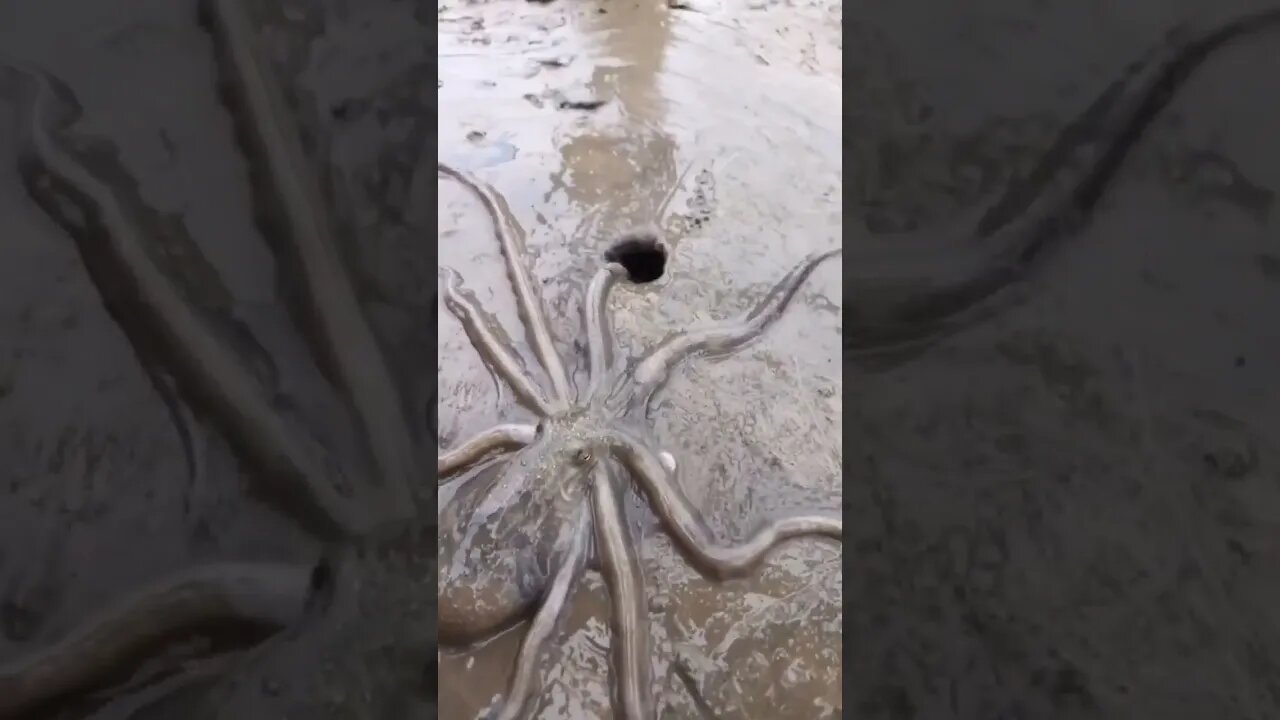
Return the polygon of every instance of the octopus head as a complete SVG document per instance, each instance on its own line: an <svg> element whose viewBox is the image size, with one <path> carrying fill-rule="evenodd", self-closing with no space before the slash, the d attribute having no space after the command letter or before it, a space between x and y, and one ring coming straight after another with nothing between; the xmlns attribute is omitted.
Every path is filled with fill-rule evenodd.
<svg viewBox="0 0 1280 720"><path fill-rule="evenodd" d="M580 413L547 418L538 424L534 444L540 447L544 462L549 465L548 469L561 476L587 477L607 451L608 447L604 434L599 431L588 415Z"/></svg>

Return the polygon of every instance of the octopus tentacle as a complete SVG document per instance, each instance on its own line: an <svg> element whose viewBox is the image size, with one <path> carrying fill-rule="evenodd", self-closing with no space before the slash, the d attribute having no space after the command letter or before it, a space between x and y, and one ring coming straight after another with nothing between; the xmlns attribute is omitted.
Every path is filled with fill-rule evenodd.
<svg viewBox="0 0 1280 720"><path fill-rule="evenodd" d="M524 424L502 424L486 430L467 440L453 449L438 456L437 474L441 485L452 475L491 453L526 446L532 441L536 432L536 426Z"/></svg>
<svg viewBox="0 0 1280 720"><path fill-rule="evenodd" d="M508 212L500 211L499 200L492 190L468 174L442 163L438 163L438 172L448 176L461 183L478 197L489 214L513 285L518 305L531 337L535 351L544 369L550 378L558 404L564 405L570 396L567 375L560 357L553 343L548 323L540 299L536 293L528 271L520 261L520 254L512 237L512 229L518 227Z"/></svg>
<svg viewBox="0 0 1280 720"><path fill-rule="evenodd" d="M639 399L645 401L665 383L672 369L681 361L694 354L721 354L731 352L757 337L779 318L808 276L824 261L841 253L841 249L835 249L810 256L793 268L775 285L761 302L742 320L688 331L671 336L639 361L633 373Z"/></svg>
<svg viewBox="0 0 1280 720"><path fill-rule="evenodd" d="M1028 297L1026 283L1046 259L1090 220L1104 192L1119 178L1119 172L1153 123L1206 62L1227 45L1257 33L1275 31L1280 25L1280 8L1271 7L1224 19L1216 6L1205 17L1165 34L1165 40L1126 66L1082 112L1065 124L1034 166L989 206L974 209L973 229L962 238L929 231L906 236L868 238L859 248L857 262L844 274L844 295L856 298L855 316L843 328L842 339L846 354L895 364L897 359L909 357L943 337L988 320Z"/></svg>
<svg viewBox="0 0 1280 720"><path fill-rule="evenodd" d="M539 609L533 618L522 641L516 660L515 671L507 696L496 716L498 720L514 720L520 716L533 692L533 687L543 651L565 615L569 594L585 568L590 537L590 516L584 512L580 515L577 528L568 551L564 554L548 588Z"/></svg>
<svg viewBox="0 0 1280 720"><path fill-rule="evenodd" d="M441 270L443 284L443 295L446 306L463 326L473 345L484 361L500 375L522 401L541 414L548 414L553 406L543 393L524 372L523 365L516 354L498 334L493 321L482 309L473 296L462 287L460 275L449 267Z"/></svg>
<svg viewBox="0 0 1280 720"><path fill-rule="evenodd" d="M743 543L732 545L718 543L709 527L681 488L675 474L666 472L661 457L642 441L623 430L614 429L610 441L616 455L632 472L656 513L695 565L713 577L724 579L746 575L777 545L788 540L805 536L823 536L842 541L842 519L820 515L799 515L784 517L768 522Z"/></svg>
<svg viewBox="0 0 1280 720"><path fill-rule="evenodd" d="M612 359L611 355L612 333L607 310L608 297L613 286L620 277L626 273L621 263L609 262L594 275L588 286L584 306L584 322L586 331L589 357L589 384L587 394L588 399L594 397L610 370Z"/></svg>
<svg viewBox="0 0 1280 720"><path fill-rule="evenodd" d="M110 678L135 657L185 632L227 621L245 622L277 630L301 618L310 590L312 568L299 564L221 564L188 571L152 584L116 603L55 644L0 666L0 718L24 717L43 704L72 693L85 691Z"/></svg>
<svg viewBox="0 0 1280 720"><path fill-rule="evenodd" d="M99 151L92 152L93 170L65 148L53 130L69 127L81 114L77 100L61 82L42 71L10 69L24 75L35 92L29 100L20 146L19 169L27 190L35 202L71 236L92 279L108 307L127 304L127 313L116 313L118 321L134 343L140 336L163 352L184 389L205 405L231 441L261 471L254 475L288 498L287 509L316 531L331 536L356 530L366 522L325 478L321 461L312 447L288 427L255 378L151 258L142 238L150 220L126 172L112 154Z"/></svg>
<svg viewBox="0 0 1280 720"><path fill-rule="evenodd" d="M616 697L621 717L627 720L649 720L656 717L652 701L652 669L649 651L649 632L643 573L636 543L626 522L622 498L612 476L602 463L593 470L592 496L596 543L602 572L608 586L613 608L613 630L611 644L613 648Z"/></svg>
<svg viewBox="0 0 1280 720"><path fill-rule="evenodd" d="M247 154L263 172L257 176L267 181L266 192L254 193L276 203L274 218L281 221L297 262L308 311L319 337L314 339L362 424L364 437L381 472L390 512L395 516L412 511L409 489L417 461L400 397L383 354L366 319L340 255L333 223L297 133L287 131L288 106L267 65L256 50L251 23L239 0L206 0L203 11L219 54L219 65L240 112L240 124L252 152Z"/></svg>

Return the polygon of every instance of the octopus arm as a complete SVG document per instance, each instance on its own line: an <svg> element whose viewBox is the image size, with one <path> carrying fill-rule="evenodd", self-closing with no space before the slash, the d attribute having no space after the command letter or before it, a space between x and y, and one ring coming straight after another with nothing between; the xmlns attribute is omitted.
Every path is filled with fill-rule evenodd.
<svg viewBox="0 0 1280 720"><path fill-rule="evenodd" d="M599 387L610 371L612 359L612 332L607 311L607 305L610 292L616 282L626 272L619 263L609 262L594 275L588 286L584 306L584 322L587 339L589 362L589 382L588 397L594 397Z"/></svg>
<svg viewBox="0 0 1280 720"><path fill-rule="evenodd" d="M512 389L521 401L538 413L545 415L551 413L551 404L544 394L524 372L523 364L508 343L499 336L496 321L485 313L473 296L462 287L459 273L449 268L443 268L442 273L443 297L447 308L462 325L472 344L486 365L494 370Z"/></svg>
<svg viewBox="0 0 1280 720"><path fill-rule="evenodd" d="M613 477L602 463L594 469L591 486L596 545L603 575L609 590L613 612L611 645L613 653L616 701L621 717L630 720L649 720L656 717L652 701L652 669L649 648L649 632L643 573L636 541L627 523L621 495Z"/></svg>
<svg viewBox="0 0 1280 720"><path fill-rule="evenodd" d="M43 704L69 694L85 691L106 681L148 650L200 628L227 621L242 622L277 630L301 617L309 594L312 568L299 564L221 564L188 571L154 583L122 599L52 645L0 666L0 719L25 717Z"/></svg>
<svg viewBox="0 0 1280 720"><path fill-rule="evenodd" d="M263 183L254 198L273 202L271 217L279 220L299 271L309 318L315 329L311 336L362 424L364 437L378 467L388 502L383 509L393 514L410 511L410 478L415 477L417 460L398 392L380 348L358 300L339 252L334 224L297 133L289 131L289 111L281 88L273 80L271 69L254 46L256 38L243 4L233 0L204 0L200 13L213 39L225 89L250 160L258 171L250 175Z"/></svg>
<svg viewBox="0 0 1280 720"><path fill-rule="evenodd" d="M112 153L100 143L78 142L84 151L75 155L64 147L64 138L54 131L70 126L80 115L79 103L61 82L42 71L18 71L32 90L26 109L19 164L25 186L36 203L70 234L95 285L131 339L143 334L163 352L186 391L207 407L237 449L255 465L256 475L289 500L288 507L315 531L329 537L363 524L332 484L327 483L315 449L288 427L255 378L149 256L144 238L149 219L131 180ZM86 155L95 169L91 170L81 155ZM116 182L108 183L101 178L105 174Z"/></svg>
<svg viewBox="0 0 1280 720"><path fill-rule="evenodd" d="M548 642L561 626L566 612L571 591L585 568L590 539L590 515L582 512L568 549L563 554L540 606L534 615L523 639L515 661L514 673L508 693L497 716L501 720L517 720L534 693L534 687L540 667L539 663Z"/></svg>
<svg viewBox="0 0 1280 720"><path fill-rule="evenodd" d="M483 431L465 441L453 449L438 456L438 483L443 484L454 474L472 465L490 454L526 446L532 441L536 432L535 426L524 424L501 424Z"/></svg>
<svg viewBox="0 0 1280 720"><path fill-rule="evenodd" d="M568 378L561 359L554 345L545 312L528 271L520 260L522 255L512 235L519 232L519 227L500 197L487 186L468 174L442 163L438 163L438 173L451 177L476 195L490 216L517 300L517 304L531 338L534 349L554 388L557 404L563 406L569 397Z"/></svg>
<svg viewBox="0 0 1280 720"><path fill-rule="evenodd" d="M674 472L668 473L659 454L642 441L624 431L615 430L611 439L614 451L635 477L639 486L650 501L655 512L693 564L709 575L719 579L743 576L753 570L776 545L791 539L806 536L822 536L842 540L842 519L820 515L792 515L768 521L744 542L732 545L719 543L705 521L681 488Z"/></svg>
<svg viewBox="0 0 1280 720"><path fill-rule="evenodd" d="M736 350L759 336L781 316L804 282L822 262L841 253L839 248L810 256L790 270L770 291L758 305L741 320L691 330L673 335L645 356L637 363L633 376L639 398L645 401L665 383L674 367L684 359L695 354L726 354Z"/></svg>

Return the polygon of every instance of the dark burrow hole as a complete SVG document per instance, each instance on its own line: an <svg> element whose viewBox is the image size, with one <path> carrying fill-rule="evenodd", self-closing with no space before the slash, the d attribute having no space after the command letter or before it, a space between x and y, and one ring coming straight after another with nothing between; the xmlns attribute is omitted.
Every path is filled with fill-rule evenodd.
<svg viewBox="0 0 1280 720"><path fill-rule="evenodd" d="M605 253L604 257L607 262L616 262L625 269L631 282L638 284L650 283L662 277L667 259L667 252L664 244L654 235L645 233L625 236L609 248Z"/></svg>

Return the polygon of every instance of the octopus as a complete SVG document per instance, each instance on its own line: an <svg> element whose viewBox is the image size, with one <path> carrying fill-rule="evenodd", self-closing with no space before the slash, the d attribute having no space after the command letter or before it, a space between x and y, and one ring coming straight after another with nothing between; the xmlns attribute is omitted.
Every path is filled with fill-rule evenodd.
<svg viewBox="0 0 1280 720"><path fill-rule="evenodd" d="M491 637L531 613L508 692L495 718L520 718L535 688L545 645L553 638L578 578L590 564L601 569L611 600L615 713L620 717L645 720L655 717L644 579L637 540L624 516L623 496L634 485L692 564L715 579L740 577L754 569L778 543L811 535L841 541L842 519L823 515L786 515L769 520L742 542L719 541L681 487L674 455L661 449L641 421L677 365L694 356L724 356L748 345L780 317L812 272L841 249L817 253L794 266L744 319L675 333L640 358L616 359L608 311L609 293L620 279L632 277L624 258L666 256L666 244L649 230L631 233L614 247L587 286L583 315L589 375L583 392L573 393L528 272L522 265L491 190L456 169L439 164L440 173L461 182L482 200L492 219L519 305L548 387L533 382L512 347L499 337L492 319L451 268L442 269L441 285L446 306L458 319L484 362L538 418L537 424L503 424L481 432L438 456L437 472L442 483L455 481L459 473L496 454L500 461L490 472L462 478L455 498L441 510L438 628L441 643L461 644Z"/></svg>
<svg viewBox="0 0 1280 720"><path fill-rule="evenodd" d="M716 537L682 490L675 454L660 448L644 423L650 404L679 364L693 357L733 353L777 321L814 269L843 251L821 252L792 268L745 319L674 334L645 355L623 362L616 358L607 309L611 288L630 275L621 253L665 254L667 245L653 232L635 233L604 258L586 291L583 322L590 379L582 394L573 393L530 278L496 209L494 191L451 167L436 168L480 197L490 214L545 383L530 374L454 271L441 271L442 296L484 361L538 417L536 425L500 424L437 455L438 485L457 484L454 500L439 510L426 488L404 403L342 263L326 201L297 136L288 131L288 105L253 40L252 22L235 0L202 0L202 14L218 51L218 71L250 165L260 212L295 283L299 320L328 380L346 402L372 469L355 475L300 424L280 395L269 358L216 292L195 293L188 282L198 258L179 263L155 250L155 237L181 238L182 226L149 210L110 145L73 132L81 107L65 84L39 68L0 64L0 87L19 101L18 171L30 198L70 236L92 281L178 418L193 469L200 451L188 407L217 429L249 469L254 488L325 547L311 562L223 562L189 569L125 593L59 639L0 663L0 719L26 718L109 685L197 629L234 624L254 629L254 646L166 681L162 698L135 710L133 718L371 718L427 716L432 710L438 643L467 644L527 622L499 717L519 717L536 694L540 661L578 581L590 567L601 571L610 594L615 714L628 718L654 718L639 545L625 521L623 499L633 488L644 497L690 563L717 580L751 572L778 543L810 537L841 541L842 520L817 514L774 517L745 539L728 543ZM1142 132L1198 66L1231 40L1280 24L1280 9L1240 18L1160 48L1132 65L1060 137L1029 177L982 216L968 239L904 248L896 238L847 262L845 349L864 354L932 340L992 314L1055 244L1079 229ZM1078 168L1068 167L1068 157L1101 141L1101 152Z"/></svg>

